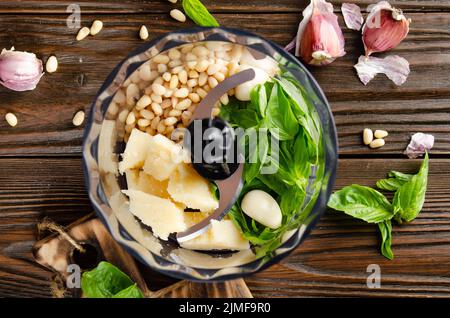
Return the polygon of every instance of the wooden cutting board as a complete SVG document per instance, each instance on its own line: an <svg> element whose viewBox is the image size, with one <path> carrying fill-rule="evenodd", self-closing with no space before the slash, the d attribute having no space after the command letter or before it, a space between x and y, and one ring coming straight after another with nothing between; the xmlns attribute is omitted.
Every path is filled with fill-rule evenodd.
<svg viewBox="0 0 450 318"><path fill-rule="evenodd" d="M113 239L100 220L93 213L74 222L64 229L65 234L54 233L38 241L33 247L33 255L38 263L55 272L60 277L60 281L65 281L68 274L66 270L68 264L78 264L82 270L94 268L97 263L103 260L110 262L118 267L135 281L146 297L157 298L169 298L173 297L192 298L211 298L215 297L234 298L253 298L251 293L243 279L239 279L220 283L198 283L182 280L160 290L153 289L151 276L143 275L134 259ZM67 289L64 295L70 297L81 297L80 289ZM85 252L81 253L75 248L73 243L81 245Z"/></svg>

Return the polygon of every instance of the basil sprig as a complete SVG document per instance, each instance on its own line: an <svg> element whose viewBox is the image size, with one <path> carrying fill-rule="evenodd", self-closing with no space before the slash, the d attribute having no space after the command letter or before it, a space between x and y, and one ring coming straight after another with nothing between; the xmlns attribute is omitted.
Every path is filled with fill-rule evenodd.
<svg viewBox="0 0 450 318"><path fill-rule="evenodd" d="M415 219L422 209L425 199L427 184L429 161L428 154L426 153L418 173L414 175L393 171L389 172L387 179L379 180L376 184L379 189L395 192L392 205L383 194L371 188L358 185L350 185L332 194L328 203L329 207L335 210L343 212L351 216L365 221L369 223L377 223L382 237L381 252L386 258L391 259L395 258L391 250L392 238L392 228L391 219L395 219L398 223L409 222Z"/></svg>
<svg viewBox="0 0 450 318"><path fill-rule="evenodd" d="M133 281L128 276L115 266L107 262L103 261L98 264L98 266L92 270L83 273L81 281L81 286L84 297L91 298L143 298L143 295L141 291Z"/></svg>
<svg viewBox="0 0 450 318"><path fill-rule="evenodd" d="M182 3L183 8L188 17L192 19L197 25L207 27L218 27L219 24L216 19L212 16L204 5L198 0L183 0Z"/></svg>

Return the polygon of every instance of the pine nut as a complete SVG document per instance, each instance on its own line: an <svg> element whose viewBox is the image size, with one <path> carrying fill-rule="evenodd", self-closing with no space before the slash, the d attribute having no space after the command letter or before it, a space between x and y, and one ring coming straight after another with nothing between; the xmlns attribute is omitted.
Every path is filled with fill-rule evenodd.
<svg viewBox="0 0 450 318"><path fill-rule="evenodd" d="M114 101L112 102L111 102L108 108L108 114L112 116L113 116L117 115L119 110L119 106Z"/></svg>
<svg viewBox="0 0 450 318"><path fill-rule="evenodd" d="M177 3L177 0L167 0L170 2L174 4Z"/></svg>
<svg viewBox="0 0 450 318"><path fill-rule="evenodd" d="M174 89L177 88L179 81L178 76L176 75L172 75L172 77L171 77L169 85L170 89Z"/></svg>
<svg viewBox="0 0 450 318"><path fill-rule="evenodd" d="M157 69L159 73L163 73L167 71L168 70L168 66L165 64L161 64L163 63L157 65Z"/></svg>
<svg viewBox="0 0 450 318"><path fill-rule="evenodd" d="M123 110L119 113L118 118L119 122L124 123L126 121L129 111L126 109Z"/></svg>
<svg viewBox="0 0 450 318"><path fill-rule="evenodd" d="M164 82L163 78L159 76L160 77L158 77L152 82L154 83L162 85Z"/></svg>
<svg viewBox="0 0 450 318"><path fill-rule="evenodd" d="M182 119L190 119L192 116L192 112L188 111L184 111L181 115Z"/></svg>
<svg viewBox="0 0 450 318"><path fill-rule="evenodd" d="M140 111L140 115L146 119L151 120L155 117L154 113L152 111L145 109L144 109Z"/></svg>
<svg viewBox="0 0 450 318"><path fill-rule="evenodd" d="M164 81L168 82L170 81L172 76L169 72L165 72L162 76L162 77L164 80Z"/></svg>
<svg viewBox="0 0 450 318"><path fill-rule="evenodd" d="M197 61L197 56L195 54L191 53L187 53L184 58L187 62Z"/></svg>
<svg viewBox="0 0 450 318"><path fill-rule="evenodd" d="M165 108L163 113L162 117L165 118L169 117L169 113L171 109L172 108Z"/></svg>
<svg viewBox="0 0 450 318"><path fill-rule="evenodd" d="M126 99L125 93L124 93L122 89L119 89L116 93L114 97L113 101L120 105L125 103Z"/></svg>
<svg viewBox="0 0 450 318"><path fill-rule="evenodd" d="M78 41L80 41L87 37L90 33L90 29L88 27L84 27L80 29L77 34L76 39Z"/></svg>
<svg viewBox="0 0 450 318"><path fill-rule="evenodd" d="M13 127L17 125L18 121L18 120L15 114L11 113L7 113L5 116L5 119L10 126Z"/></svg>
<svg viewBox="0 0 450 318"><path fill-rule="evenodd" d="M174 9L170 11L170 16L176 20L180 22L185 22L186 20L186 15L185 17L184 13L177 9Z"/></svg>
<svg viewBox="0 0 450 318"><path fill-rule="evenodd" d="M152 102L151 98L147 95L143 95L138 101L136 105L136 109L140 110L146 107L152 103Z"/></svg>
<svg viewBox="0 0 450 318"><path fill-rule="evenodd" d="M162 54L158 54L160 55L156 55L153 59L153 62L159 64L167 64L170 60L170 58L166 55Z"/></svg>
<svg viewBox="0 0 450 318"><path fill-rule="evenodd" d="M197 103L200 101L200 96L196 93L190 93L188 96L188 97L192 102Z"/></svg>
<svg viewBox="0 0 450 318"><path fill-rule="evenodd" d="M127 125L131 125L135 123L136 119L135 114L132 112L130 112L127 117L126 122Z"/></svg>
<svg viewBox="0 0 450 318"><path fill-rule="evenodd" d="M172 107L175 108L175 107L178 103L178 98L177 98L173 96L171 99Z"/></svg>
<svg viewBox="0 0 450 318"><path fill-rule="evenodd" d="M150 97L151 97L152 101L158 103L162 103L162 96L158 95L154 93L152 93Z"/></svg>
<svg viewBox="0 0 450 318"><path fill-rule="evenodd" d="M199 57L203 57L208 55L209 53L209 51L206 47L202 46L197 46L192 49L192 53L198 56Z"/></svg>
<svg viewBox="0 0 450 318"><path fill-rule="evenodd" d="M181 110L176 109L172 109L171 111L170 109L169 116L174 117L180 116L182 112L181 111Z"/></svg>
<svg viewBox="0 0 450 318"><path fill-rule="evenodd" d="M225 79L225 75L222 72L218 72L214 74L213 73L213 77L219 82L221 82Z"/></svg>
<svg viewBox="0 0 450 318"><path fill-rule="evenodd" d="M195 60L191 61L189 61L186 63L187 67L191 70L194 70L197 64L197 61Z"/></svg>
<svg viewBox="0 0 450 318"><path fill-rule="evenodd" d="M196 79L191 79L187 81L187 85L189 88L193 88L193 87L197 86L198 82L198 80Z"/></svg>
<svg viewBox="0 0 450 318"><path fill-rule="evenodd" d="M184 110L190 107L192 103L193 102L189 99L185 99L181 101L176 104L176 106L174 106L174 108L180 110Z"/></svg>
<svg viewBox="0 0 450 318"><path fill-rule="evenodd" d="M204 72L208 69L209 65L210 65L208 60L203 60L199 61L195 67L195 69L196 71L202 73L200 72Z"/></svg>
<svg viewBox="0 0 450 318"><path fill-rule="evenodd" d="M103 22L99 20L94 20L92 24L90 30L90 34L94 36L95 35L99 33L102 30L103 26Z"/></svg>
<svg viewBox="0 0 450 318"><path fill-rule="evenodd" d="M365 128L363 132L363 141L365 145L369 145L373 140L373 133L371 129L367 128Z"/></svg>
<svg viewBox="0 0 450 318"><path fill-rule="evenodd" d="M189 94L189 90L186 88L181 88L177 90L176 90L174 94L175 97L182 98L186 98Z"/></svg>
<svg viewBox="0 0 450 318"><path fill-rule="evenodd" d="M388 132L384 130L375 130L374 134L375 138L381 139L384 138L388 136Z"/></svg>
<svg viewBox="0 0 450 318"><path fill-rule="evenodd" d="M211 76L212 75L219 71L221 68L222 67L218 64L212 64L208 67L207 72L207 74Z"/></svg>
<svg viewBox="0 0 450 318"><path fill-rule="evenodd" d="M148 64L142 65L139 70L139 75L142 81L150 81L154 79L158 76L158 73L156 71L152 71L149 63Z"/></svg>
<svg viewBox="0 0 450 318"><path fill-rule="evenodd" d="M182 70L178 75L178 77L179 81L183 84L186 84L187 82L187 74L186 70Z"/></svg>
<svg viewBox="0 0 450 318"><path fill-rule="evenodd" d="M374 140L369 144L370 148L379 148L385 145L385 143L384 139L376 139Z"/></svg>
<svg viewBox="0 0 450 318"><path fill-rule="evenodd" d="M177 60L173 60L171 61L167 64L168 66L168 67L172 68L182 65L182 61L178 59Z"/></svg>
<svg viewBox="0 0 450 318"><path fill-rule="evenodd" d="M213 117L217 117L220 113L220 108L214 107L211 112L211 116Z"/></svg>
<svg viewBox="0 0 450 318"><path fill-rule="evenodd" d="M178 67L174 67L171 72L173 74L178 74L185 69L184 68L183 66L176 66Z"/></svg>
<svg viewBox="0 0 450 318"><path fill-rule="evenodd" d="M208 79L208 83L211 89L212 88L213 88L217 86L218 84L218 83L217 79L213 77L209 77Z"/></svg>
<svg viewBox="0 0 450 318"><path fill-rule="evenodd" d="M149 33L147 27L144 25L143 24L140 28L139 33L139 37L143 40L147 40L149 37Z"/></svg>
<svg viewBox="0 0 450 318"><path fill-rule="evenodd" d="M179 60L181 58L181 54L180 51L174 48L174 49L169 50L168 55L171 60Z"/></svg>
<svg viewBox="0 0 450 318"><path fill-rule="evenodd" d="M164 124L167 126L172 126L178 121L177 118L173 117L169 117L164 120Z"/></svg>
<svg viewBox="0 0 450 318"><path fill-rule="evenodd" d="M186 54L192 50L194 46L193 44L188 44L184 45L181 49L181 53L183 54Z"/></svg>
<svg viewBox="0 0 450 318"><path fill-rule="evenodd" d="M188 77L191 79L198 79L199 75L199 73L198 72L194 70L190 70L188 74Z"/></svg>
<svg viewBox="0 0 450 318"><path fill-rule="evenodd" d="M127 103L129 101L134 101L138 99L140 94L139 88L136 84L132 83L127 87L126 92Z"/></svg>
<svg viewBox="0 0 450 318"><path fill-rule="evenodd" d="M153 83L152 85L152 89L155 94L161 96L166 92L166 91L165 87L160 84L156 83Z"/></svg>
<svg viewBox="0 0 450 318"><path fill-rule="evenodd" d="M146 119L142 119L142 118L138 120L137 123L139 127L144 127L144 128L150 125L150 120Z"/></svg>
<svg viewBox="0 0 450 318"><path fill-rule="evenodd" d="M172 105L171 99L164 99L162 103L161 102L161 107L164 109L171 107Z"/></svg>
<svg viewBox="0 0 450 318"><path fill-rule="evenodd" d="M208 77L206 73L202 72L203 73L200 73L198 81L198 85L200 86L204 86L206 83L208 79Z"/></svg>
<svg viewBox="0 0 450 318"><path fill-rule="evenodd" d="M174 92L172 89L166 89L166 93L163 95L165 98L169 98L172 97L172 96Z"/></svg>
<svg viewBox="0 0 450 318"><path fill-rule="evenodd" d="M79 110L74 116L72 120L73 125L75 126L79 126L83 123L85 118L85 114L83 110Z"/></svg>
<svg viewBox="0 0 450 318"><path fill-rule="evenodd" d="M200 88L198 88L197 87L196 92L202 99L206 97L207 93L204 89ZM199 84L200 86L200 83Z"/></svg>
<svg viewBox="0 0 450 318"><path fill-rule="evenodd" d="M161 105L157 103L152 103L151 105L152 111L153 109L154 114L158 116L162 114L163 112Z"/></svg>
<svg viewBox="0 0 450 318"><path fill-rule="evenodd" d="M49 57L46 63L46 70L48 73L52 73L56 71L58 67L58 61L56 57L56 56L53 55Z"/></svg>
<svg viewBox="0 0 450 318"><path fill-rule="evenodd" d="M220 101L222 105L228 105L229 101L229 98L227 94L223 94L225 95L221 96Z"/></svg>
<svg viewBox="0 0 450 318"><path fill-rule="evenodd" d="M160 133L163 133L165 131L166 127L163 121L160 121L157 127L157 131Z"/></svg>
<svg viewBox="0 0 450 318"><path fill-rule="evenodd" d="M160 121L160 117L155 117L151 122L151 128L156 130L158 125Z"/></svg>

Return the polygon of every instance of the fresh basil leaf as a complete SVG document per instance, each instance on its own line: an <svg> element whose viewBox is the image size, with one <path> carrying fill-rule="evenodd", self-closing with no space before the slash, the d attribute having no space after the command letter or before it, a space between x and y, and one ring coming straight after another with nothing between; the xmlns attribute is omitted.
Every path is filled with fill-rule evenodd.
<svg viewBox="0 0 450 318"><path fill-rule="evenodd" d="M294 106L293 112L297 114L297 117L303 117L309 115L309 110L307 105L301 92L292 82L287 79L283 77L277 77L276 80L289 98L289 99Z"/></svg>
<svg viewBox="0 0 450 318"><path fill-rule="evenodd" d="M270 189L280 195L287 191L287 184L285 183L280 179L278 174L259 174L258 179L262 182Z"/></svg>
<svg viewBox="0 0 450 318"><path fill-rule="evenodd" d="M380 180L376 183L377 187L380 189L388 191L395 191L408 181L410 181L413 176L413 175L403 173L395 171L391 171L388 175L389 178Z"/></svg>
<svg viewBox="0 0 450 318"><path fill-rule="evenodd" d="M266 111L266 115L270 132L280 141L293 139L297 133L299 129L299 125L292 111L289 101L286 97L281 87L278 83L275 83L272 89Z"/></svg>
<svg viewBox="0 0 450 318"><path fill-rule="evenodd" d="M84 296L90 298L110 298L127 288L135 284L128 276L115 266L107 262L101 261L95 269L83 273L81 282L81 286Z"/></svg>
<svg viewBox="0 0 450 318"><path fill-rule="evenodd" d="M425 195L427 186L427 182L429 163L428 153L426 153L421 165L419 172L415 175L398 189L394 196L393 203L394 212L404 221L409 222L416 218L416 217L420 212L423 206L425 199Z"/></svg>
<svg viewBox="0 0 450 318"><path fill-rule="evenodd" d="M267 105L267 97L266 86L261 84L256 86L252 89L252 90L250 94L251 100L251 104L255 106L256 106L257 109L259 114L263 119L265 116Z"/></svg>
<svg viewBox="0 0 450 318"><path fill-rule="evenodd" d="M306 192L305 194L304 190L297 187L289 187L287 191L281 195L280 206L281 211L283 215L290 216L299 211L305 198Z"/></svg>
<svg viewBox="0 0 450 318"><path fill-rule="evenodd" d="M259 135L257 147L253 147L254 149L249 150L253 152L249 156L249 162L246 163L244 167L244 177L246 182L249 183L259 174L262 167L265 162L267 155L269 146L268 143L268 139L266 135L264 136Z"/></svg>
<svg viewBox="0 0 450 318"><path fill-rule="evenodd" d="M212 16L204 5L198 0L183 0L182 3L183 8L187 16L193 20L197 25L207 27L218 27L219 25L216 19Z"/></svg>
<svg viewBox="0 0 450 318"><path fill-rule="evenodd" d="M232 113L231 114L231 119L234 124L245 129L257 126L259 123L258 115L255 111L247 109L239 109L241 110L236 110Z"/></svg>
<svg viewBox="0 0 450 318"><path fill-rule="evenodd" d="M391 260L395 258L394 257L391 247L392 243L392 225L390 220L389 220L382 222L378 223L378 224L382 239L381 248L381 253L387 258Z"/></svg>
<svg viewBox="0 0 450 318"><path fill-rule="evenodd" d="M116 294L111 297L114 298L143 298L143 295L141 291L137 286L138 285L134 284L120 291Z"/></svg>
<svg viewBox="0 0 450 318"><path fill-rule="evenodd" d="M394 216L391 205L384 195L377 191L368 187L357 185L350 185L332 194L328 203L328 206L334 210L341 211L351 216L365 221L369 223L377 223L389 220Z"/></svg>
<svg viewBox="0 0 450 318"><path fill-rule="evenodd" d="M213 182L208 183L210 184L210 190L213 196L216 200L219 200L220 196L219 191L217 185Z"/></svg>

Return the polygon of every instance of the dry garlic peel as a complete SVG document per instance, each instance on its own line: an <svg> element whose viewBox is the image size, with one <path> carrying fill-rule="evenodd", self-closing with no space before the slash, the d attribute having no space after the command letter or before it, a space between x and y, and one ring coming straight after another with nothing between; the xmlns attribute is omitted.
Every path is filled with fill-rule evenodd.
<svg viewBox="0 0 450 318"><path fill-rule="evenodd" d="M404 153L405 154L411 159L417 158L425 153L425 151L429 152L434 145L434 136L430 134L419 133L415 133L411 138L411 140Z"/></svg>
<svg viewBox="0 0 450 318"><path fill-rule="evenodd" d="M338 23L337 17L333 12L333 5L323 0L312 0L309 6L303 12L303 19L300 24L297 35L295 55L301 57L307 64L324 65L329 64L337 58L345 55L344 47L345 43L343 35Z"/></svg>
<svg viewBox="0 0 450 318"><path fill-rule="evenodd" d="M3 49L0 55L0 84L14 91L26 91L35 89L43 74L43 64L41 60L37 58L35 54L26 52L16 51L12 47L11 50Z"/></svg>
<svg viewBox="0 0 450 318"><path fill-rule="evenodd" d="M361 81L366 86L377 74L382 73L386 75L390 79L398 86L402 85L406 80L410 72L409 63L406 59L396 55L394 55L381 58L360 56L358 63L354 67L357 71L359 77Z"/></svg>
<svg viewBox="0 0 450 318"><path fill-rule="evenodd" d="M365 49L366 57L375 52L384 52L394 48L408 35L410 20L403 15L402 11L393 7L386 1L382 1L374 5L368 7L369 14L362 29L362 37Z"/></svg>
<svg viewBox="0 0 450 318"><path fill-rule="evenodd" d="M360 8L358 5L351 3L343 3L341 7L342 14L344 18L344 21L347 27L350 29L358 31L360 30L364 21Z"/></svg>

